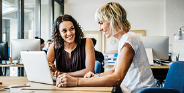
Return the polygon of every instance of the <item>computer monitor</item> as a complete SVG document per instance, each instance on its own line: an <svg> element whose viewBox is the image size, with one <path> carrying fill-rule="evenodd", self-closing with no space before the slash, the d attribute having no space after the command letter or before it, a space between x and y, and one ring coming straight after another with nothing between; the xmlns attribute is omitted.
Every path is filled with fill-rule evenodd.
<svg viewBox="0 0 184 93"><path fill-rule="evenodd" d="M0 42L0 60L9 60L8 51L8 42Z"/></svg>
<svg viewBox="0 0 184 93"><path fill-rule="evenodd" d="M169 37L167 36L144 36L142 37L141 38L141 39L143 43L145 48L152 48L153 52L153 59L155 60L159 59L160 60L168 60L169 58L168 53L169 55Z"/></svg>
<svg viewBox="0 0 184 93"><path fill-rule="evenodd" d="M11 42L11 50L10 48L11 52L11 59L14 60L19 60L21 56L20 53L22 51L40 51L40 40L38 39L12 39Z"/></svg>

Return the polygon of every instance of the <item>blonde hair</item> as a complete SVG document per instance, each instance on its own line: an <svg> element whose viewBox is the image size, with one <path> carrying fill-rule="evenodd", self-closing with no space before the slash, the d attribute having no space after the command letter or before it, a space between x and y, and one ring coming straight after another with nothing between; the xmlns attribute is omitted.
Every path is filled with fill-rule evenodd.
<svg viewBox="0 0 184 93"><path fill-rule="evenodd" d="M99 8L97 10L95 14L95 19L96 21L105 20L110 22L110 24L112 32L113 35L117 33L117 29L120 29L121 32L123 30L127 32L129 31L131 26L126 16L127 16L125 9L118 3L114 2L110 2L108 3L107 3L103 5Z"/></svg>

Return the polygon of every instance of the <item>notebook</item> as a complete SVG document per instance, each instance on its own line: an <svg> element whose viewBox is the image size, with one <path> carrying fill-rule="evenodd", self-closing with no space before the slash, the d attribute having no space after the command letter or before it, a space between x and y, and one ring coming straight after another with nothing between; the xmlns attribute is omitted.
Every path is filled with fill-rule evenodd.
<svg viewBox="0 0 184 93"><path fill-rule="evenodd" d="M50 68L49 70L49 65L47 60L46 53L43 51L22 51L21 54L21 58L23 62L24 66L27 76L28 80L30 81L42 83L49 84L55 84L55 83L52 78L51 75Z"/></svg>

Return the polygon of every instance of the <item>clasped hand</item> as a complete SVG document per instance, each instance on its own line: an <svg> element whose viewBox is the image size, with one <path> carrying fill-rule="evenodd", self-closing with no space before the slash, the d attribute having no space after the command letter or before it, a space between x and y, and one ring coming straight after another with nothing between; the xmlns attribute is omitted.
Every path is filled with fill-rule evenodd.
<svg viewBox="0 0 184 93"><path fill-rule="evenodd" d="M64 73L62 74L57 77L56 84L57 87L63 87L66 86L64 87L69 86L78 86L78 79L71 76L66 73Z"/></svg>
<svg viewBox="0 0 184 93"><path fill-rule="evenodd" d="M93 73L93 72L90 71L84 75L84 78L98 78L100 76L98 75Z"/></svg>
<svg viewBox="0 0 184 93"><path fill-rule="evenodd" d="M79 83L77 78L75 78L66 73L64 73L60 74L57 78L56 82L56 86L59 87L73 86L78 86ZM100 76L98 75L93 73L93 72L90 71L84 75L84 78L96 78Z"/></svg>

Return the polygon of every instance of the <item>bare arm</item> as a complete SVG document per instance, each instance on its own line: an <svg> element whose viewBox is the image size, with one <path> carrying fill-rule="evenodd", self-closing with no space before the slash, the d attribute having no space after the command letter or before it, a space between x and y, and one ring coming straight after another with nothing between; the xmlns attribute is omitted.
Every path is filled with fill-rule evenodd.
<svg viewBox="0 0 184 93"><path fill-rule="evenodd" d="M117 59L115 63L115 64L112 69L109 70L103 73L100 73L100 75L98 74L94 74L94 73L90 71L84 75L84 78L96 78L100 76L100 77L108 75L114 73L116 67L117 61Z"/></svg>
<svg viewBox="0 0 184 93"><path fill-rule="evenodd" d="M116 61L116 66L114 67L114 72L111 74L101 77L97 78L99 79L95 78L80 78L78 82L78 86L119 86L124 78L131 64L131 58L132 60L135 54L133 48L127 43L125 43L125 44L121 50L121 54L119 55L119 59L117 63ZM112 72L113 70L113 69L111 70Z"/></svg>
<svg viewBox="0 0 184 93"><path fill-rule="evenodd" d="M125 43L125 44L121 50L121 52L119 56L119 58L117 62L117 64L115 68L114 73L101 77L97 78L79 78L79 79L72 77L69 75L65 73L60 75L59 77L58 75L57 82L56 86L58 87L67 86L112 86L110 87L115 86L119 86L124 78L131 64L131 60L132 60L135 54L135 53L132 47L127 43Z"/></svg>
<svg viewBox="0 0 184 93"><path fill-rule="evenodd" d="M115 64L113 68L103 73L98 74L94 74L94 73L90 71L84 75L84 78L96 78L108 75L114 73L116 65L116 61Z"/></svg>
<svg viewBox="0 0 184 93"><path fill-rule="evenodd" d="M48 62L50 62L52 65L54 63L55 57L54 44L55 43L52 43L48 50L47 54L47 58Z"/></svg>
<svg viewBox="0 0 184 93"><path fill-rule="evenodd" d="M54 63L55 57L54 44L53 42L49 49L47 55L47 59L49 63L50 70L53 72L58 71L55 66Z"/></svg>
<svg viewBox="0 0 184 93"><path fill-rule="evenodd" d="M93 72L94 72L95 60L94 46L92 40L89 38L86 39L85 52L86 53L85 56L86 56L85 63L86 68L78 71L72 72L67 73L72 76L79 77L83 77L86 73L90 71Z"/></svg>

